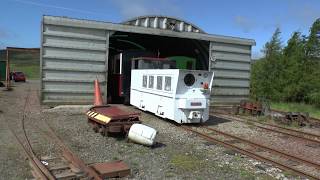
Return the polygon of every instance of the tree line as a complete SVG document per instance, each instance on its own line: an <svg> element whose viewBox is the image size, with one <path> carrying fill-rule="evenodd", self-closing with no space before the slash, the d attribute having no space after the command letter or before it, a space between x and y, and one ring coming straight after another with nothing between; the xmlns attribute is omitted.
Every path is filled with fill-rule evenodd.
<svg viewBox="0 0 320 180"><path fill-rule="evenodd" d="M281 40L281 32L279 28L277 28L269 41L264 46L262 51L264 55L262 58L253 62L251 72L251 82L250 87L251 93L251 97L257 100L267 100L279 102L279 101L286 102L301 102L310 104L314 104L320 107L320 17L312 25L309 32L309 35L303 35L298 31L293 32L291 37L288 41L286 46L283 46Z"/></svg>

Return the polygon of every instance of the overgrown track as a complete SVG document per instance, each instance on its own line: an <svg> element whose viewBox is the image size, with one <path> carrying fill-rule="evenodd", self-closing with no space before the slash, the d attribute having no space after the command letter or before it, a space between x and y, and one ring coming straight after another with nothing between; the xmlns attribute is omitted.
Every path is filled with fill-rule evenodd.
<svg viewBox="0 0 320 180"><path fill-rule="evenodd" d="M23 109L22 119L21 117L22 132L23 138L19 138L19 134L15 132L9 122L7 120L6 122L9 128L9 129L16 139L19 144L22 148L24 153L27 157L29 159L30 165L33 168L32 173L36 178L54 180L55 178L52 173L48 170L46 166L42 164L40 160L35 154L33 150L30 142L26 132L25 126L26 110L29 100L30 94L31 94L29 89L26 97ZM24 145L26 143L27 147Z"/></svg>
<svg viewBox="0 0 320 180"><path fill-rule="evenodd" d="M288 113L285 111L277 110L275 109L271 109L271 111L283 114ZM312 117L309 117L309 119L315 122L320 123L320 119Z"/></svg>
<svg viewBox="0 0 320 180"><path fill-rule="evenodd" d="M191 127L183 125L179 127L198 135L203 138L207 140L224 146L232 149L255 159L265 162L271 163L277 166L282 169L291 171L299 175L307 177L311 179L320 179L320 174L315 174L312 172L319 172L320 166L319 164L310 161L291 155L284 153L274 149L269 148L239 137L211 128L201 126L199 127ZM296 165L291 165L287 162L291 162L289 161L299 162L299 167L296 167Z"/></svg>
<svg viewBox="0 0 320 180"><path fill-rule="evenodd" d="M78 157L67 147L61 139L62 138L59 138L51 127L51 126L46 123L46 120L45 122L48 128L48 132L46 135L50 138L54 139L60 147L64 157L76 167L82 170L87 173L89 177L88 177L89 179L102 180L102 179L96 171L89 167Z"/></svg>
<svg viewBox="0 0 320 180"><path fill-rule="evenodd" d="M10 125L10 122L6 121L7 125L19 144L22 148L24 153L27 157L30 165L32 169L32 173L36 180L37 179L51 180L60 179L79 179L84 178L88 179L103 180L92 168L88 166L70 150L58 136L45 120L41 120L34 125L38 131L43 133L47 139L47 143L52 143L56 145L59 152L58 154L61 154L61 157L52 159L60 159L59 163L65 164L65 161L63 159L72 164L72 166L66 165L54 166L50 168L42 163L33 150L25 127L25 120L27 116L27 107L31 106L29 102L31 97L35 99L32 100L39 100L37 95L37 91L33 91L28 90L23 109L23 114L20 123L15 123L14 125ZM77 173L72 172L71 168L75 168L81 171ZM17 124L21 124L21 129L17 125ZM22 138L18 137L22 135ZM85 173L79 173L83 171ZM22 130L20 132L17 130Z"/></svg>
<svg viewBox="0 0 320 180"><path fill-rule="evenodd" d="M90 167L87 166L77 155L73 153L63 141L55 132L52 128L47 122L46 120L42 119L40 119L42 124L42 128L41 128L37 125L39 131L41 131L49 141L54 141L58 148L61 152L64 159L71 163L73 166L74 167L84 172L86 176L87 179L102 180L102 179L99 174ZM77 177L75 177L71 179L75 179ZM37 98L39 97L38 95Z"/></svg>
<svg viewBox="0 0 320 180"><path fill-rule="evenodd" d="M243 122L244 123L249 123L253 125L258 128L263 129L267 131L283 134L297 138L314 143L320 144L320 135L310 133L284 127L268 123L263 122L259 122L254 120L243 117L239 118L228 115L216 114L217 115L212 115L212 116L225 119L227 120Z"/></svg>

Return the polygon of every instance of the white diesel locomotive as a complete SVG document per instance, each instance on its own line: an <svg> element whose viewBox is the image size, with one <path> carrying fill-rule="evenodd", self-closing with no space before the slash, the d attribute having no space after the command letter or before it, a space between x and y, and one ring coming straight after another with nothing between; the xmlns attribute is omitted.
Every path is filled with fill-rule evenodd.
<svg viewBox="0 0 320 180"><path fill-rule="evenodd" d="M151 112L160 117L176 121L178 123L199 123L207 121L209 118L209 105L212 83L214 75L213 72L198 70L167 69L136 69L131 72L130 104L137 107L142 110Z"/></svg>

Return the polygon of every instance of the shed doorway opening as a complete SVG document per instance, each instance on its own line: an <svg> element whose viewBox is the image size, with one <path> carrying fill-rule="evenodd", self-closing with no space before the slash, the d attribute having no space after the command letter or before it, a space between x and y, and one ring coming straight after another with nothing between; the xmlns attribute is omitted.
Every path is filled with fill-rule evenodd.
<svg viewBox="0 0 320 180"><path fill-rule="evenodd" d="M131 68L141 69L150 68L150 67L157 68L191 69L198 70L208 70L209 56L209 47L210 43L207 41L174 37L170 37L154 35L120 32L116 32L110 36L109 41L108 71L107 98L109 103L129 104L130 100ZM167 62L168 66L154 66L155 61ZM152 66L141 65L142 63L134 60L140 59L145 63L149 61L152 62ZM171 64L167 61L173 62Z"/></svg>

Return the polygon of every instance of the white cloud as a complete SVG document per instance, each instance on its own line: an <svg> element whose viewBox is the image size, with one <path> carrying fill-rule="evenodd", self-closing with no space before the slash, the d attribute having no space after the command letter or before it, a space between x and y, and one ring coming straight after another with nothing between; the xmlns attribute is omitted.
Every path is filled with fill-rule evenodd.
<svg viewBox="0 0 320 180"><path fill-rule="evenodd" d="M243 32L247 33L251 31L255 26L255 23L253 21L246 17L238 15L239 16L235 16L234 19L234 21L235 25L242 29L243 31Z"/></svg>
<svg viewBox="0 0 320 180"><path fill-rule="evenodd" d="M311 4L306 3L299 6L292 6L294 5L289 6L289 14L288 12L289 17L286 19L290 19L296 21L304 27L308 27L318 18L320 18L320 8L318 7L312 6L312 4Z"/></svg>
<svg viewBox="0 0 320 180"><path fill-rule="evenodd" d="M113 0L113 2L120 11L121 16L126 19L144 15L162 15L177 16L181 16L181 11L177 4L173 3L176 1L172 0L173 1L167 0L117 0Z"/></svg>

